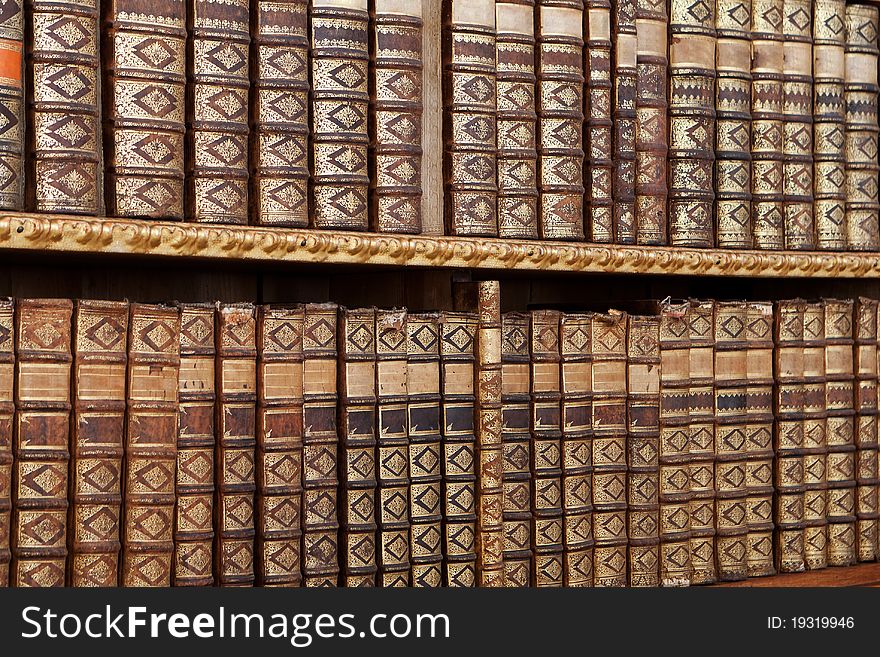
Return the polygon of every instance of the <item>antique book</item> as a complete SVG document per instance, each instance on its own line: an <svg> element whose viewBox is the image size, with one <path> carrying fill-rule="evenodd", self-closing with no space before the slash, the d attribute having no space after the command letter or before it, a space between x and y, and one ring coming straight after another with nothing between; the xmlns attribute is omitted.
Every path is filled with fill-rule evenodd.
<svg viewBox="0 0 880 657"><path fill-rule="evenodd" d="M67 529L70 396L72 302L65 300L18 299L16 303L15 324L15 397L13 490L12 498L10 587L59 587L65 585L65 561L67 554Z"/></svg>
<svg viewBox="0 0 880 657"><path fill-rule="evenodd" d="M783 94L783 145L784 243L786 249L801 250L813 250L816 245L813 209L813 138L812 119L813 97L812 24L812 0L784 0L784 13L782 26L784 59Z"/></svg>
<svg viewBox="0 0 880 657"><path fill-rule="evenodd" d="M636 22L636 0L611 0L613 56L612 96L613 134L612 150L613 156L613 218L615 243L632 244L636 242L635 205L636 124L637 33Z"/></svg>
<svg viewBox="0 0 880 657"><path fill-rule="evenodd" d="M27 206L37 211L96 215L103 207L99 120L100 91L99 82L99 2L95 0L81 2L48 0L30 0L28 8L31 33L28 44L29 122L33 125L28 151L29 195Z"/></svg>
<svg viewBox="0 0 880 657"><path fill-rule="evenodd" d="M538 238L537 138L535 51L535 0L513 0L506 2L496 2L497 145L498 187L498 236L523 239Z"/></svg>
<svg viewBox="0 0 880 657"><path fill-rule="evenodd" d="M106 167L105 195L107 215L132 218L179 220L184 218L185 47L187 34L185 0L158 0L145 9L136 0L112 0L104 5L102 41L108 46L102 51L104 112L102 116Z"/></svg>
<svg viewBox="0 0 880 657"><path fill-rule="evenodd" d="M670 5L670 37L669 60L670 79L669 106L669 243L674 246L709 247L714 244L713 229L715 122L716 35L715 6L700 0L673 0Z"/></svg>
<svg viewBox="0 0 880 657"><path fill-rule="evenodd" d="M119 533L122 496L121 483L126 403L126 375L129 308L127 302L79 300L75 303L73 319L73 346L72 411L70 451L70 484L68 521L69 585L79 587L108 587L117 585L120 546Z"/></svg>
<svg viewBox="0 0 880 657"><path fill-rule="evenodd" d="M215 305L206 304L180 304L180 365L178 383L179 420L178 424L173 575L174 586L209 586L214 584L214 545L215 444Z"/></svg>
<svg viewBox="0 0 880 657"><path fill-rule="evenodd" d="M13 438L14 398L14 304L13 299L0 299L0 587L9 586L9 580L12 498Z"/></svg>
<svg viewBox="0 0 880 657"><path fill-rule="evenodd" d="M875 251L880 249L880 226L878 222L880 203L878 196L878 164L877 143L879 131L877 106L878 89L878 10L876 6L847 4L846 11L845 80L844 94L845 116L846 230L847 249L859 251Z"/></svg>
<svg viewBox="0 0 880 657"><path fill-rule="evenodd" d="M422 226L421 202L422 192L422 3L404 0L375 0L370 4L373 47L371 63L371 83L374 95L371 110L371 159L374 172L371 176L371 228L379 232L398 233L420 233Z"/></svg>
<svg viewBox="0 0 880 657"><path fill-rule="evenodd" d="M451 0L442 4L443 18L442 39L444 111L443 118L444 150L444 215L447 235L498 236L497 209L496 147L496 13L494 0Z"/></svg>
<svg viewBox="0 0 880 657"><path fill-rule="evenodd" d="M24 31L23 0L4 0L0 6L0 60L3 64L4 73L0 81L0 143L0 207L9 210L24 210L24 166L25 112L24 89Z"/></svg>
<svg viewBox="0 0 880 657"><path fill-rule="evenodd" d="M859 561L875 561L880 555L879 549L878 522L880 515L878 500L880 481L878 454L878 367L877 332L878 304L876 300L861 297L856 300L854 320L855 406L856 481L857 557Z"/></svg>
<svg viewBox="0 0 880 657"><path fill-rule="evenodd" d="M611 17L611 0L586 0L584 31L586 46L584 50L586 86L588 96L585 100L585 148L586 154L584 183L586 191L585 196L584 218L588 225L588 239L596 243L610 243L614 241L612 184L613 173L612 134L612 91L611 70L612 66Z"/></svg>
<svg viewBox="0 0 880 657"><path fill-rule="evenodd" d="M255 521L254 517L256 420L257 387L256 382L256 323L254 305L247 303L219 303L217 307L215 336L216 352L216 421L215 469L216 485L214 560L217 582L220 586L252 586L255 580L254 557Z"/></svg>
<svg viewBox="0 0 880 657"><path fill-rule="evenodd" d="M636 86L636 107L635 222L637 243L645 245L661 245L667 242L667 216L666 212L667 192L666 158L668 149L667 113L668 35L668 18L665 0L636 0L637 65Z"/></svg>
<svg viewBox="0 0 880 657"><path fill-rule="evenodd" d="M564 315L560 321L561 395L562 466L563 548L563 582L566 587L587 587L593 585L592 472L592 390L591 386L592 352L591 315L582 313Z"/></svg>
<svg viewBox="0 0 880 657"><path fill-rule="evenodd" d="M337 499L338 476L337 381L337 305L330 303L306 305L304 309L303 339L303 430L302 477L303 485L302 520L303 541L302 550L302 568L305 586L317 587L336 586L339 573L339 555Z"/></svg>
<svg viewBox="0 0 880 657"><path fill-rule="evenodd" d="M748 575L747 562L748 553L747 497L748 401L748 347L746 327L748 322L747 304L739 302L716 302L715 307L715 350L714 357L715 379L715 452L716 544L717 576L720 581L744 580Z"/></svg>
<svg viewBox="0 0 880 657"><path fill-rule="evenodd" d="M627 366L626 360L627 342L627 317L625 313L614 311L607 314L593 314L591 326L593 346L592 381L593 400L592 409L593 443L592 457L593 467L592 490L593 497L594 567L594 586L624 587L627 583Z"/></svg>
<svg viewBox="0 0 880 657"><path fill-rule="evenodd" d="M813 146L814 168L814 219L816 227L817 247L823 250L842 250L846 248L845 194L845 116L844 93L845 69L845 0L813 0Z"/></svg>
<svg viewBox="0 0 880 657"><path fill-rule="evenodd" d="M660 519L659 510L660 470L659 466L661 361L660 342L660 316L629 315L628 319L627 340L627 527L628 545L628 585L635 587L655 587L660 585L659 570Z"/></svg>
<svg viewBox="0 0 880 657"><path fill-rule="evenodd" d="M252 37L251 77L253 88L251 103L251 179L249 194L253 208L252 223L269 226L306 227L309 220L308 184L309 86L308 49L308 0L255 0L252 4Z"/></svg>
<svg viewBox="0 0 880 657"><path fill-rule="evenodd" d="M717 0L715 22L717 37L716 59L717 75L715 94L715 106L717 117L715 141L715 188L716 236L717 246L724 248L752 248L754 243L751 220L751 0Z"/></svg>
<svg viewBox="0 0 880 657"><path fill-rule="evenodd" d="M407 418L409 431L410 511L410 552L412 567L412 585L418 587L440 587L443 580L442 547L442 467L440 421L439 315L435 313L411 314L407 318L407 385L408 393Z"/></svg>
<svg viewBox="0 0 880 657"><path fill-rule="evenodd" d="M257 379L256 524L255 566L257 584L264 586L301 586L303 551L302 547L303 435L303 331L304 313L302 305L288 307L267 305L257 308Z"/></svg>
<svg viewBox="0 0 880 657"><path fill-rule="evenodd" d="M123 463L124 483L121 542L122 547L119 585L127 587L166 587L171 585L175 496L175 476L178 430L179 343L180 321L179 310L175 307L131 303L129 316L126 427Z"/></svg>
<svg viewBox="0 0 880 657"><path fill-rule="evenodd" d="M341 470L345 475L340 491L339 509L342 585L349 587L374 586L376 581L377 479L376 456L377 383L376 368L376 312L374 308L356 309L340 309L338 318L339 326L339 401L340 455Z"/></svg>
<svg viewBox="0 0 880 657"><path fill-rule="evenodd" d="M539 126L537 131L538 143L539 230L542 239L580 240L584 239L583 216L584 181L583 176L584 155L582 129L584 117L583 96L584 83L583 40L583 0L537 0L537 56L536 60L538 83L537 106Z"/></svg>
<svg viewBox="0 0 880 657"><path fill-rule="evenodd" d="M368 229L368 113L369 93L368 50L369 46L367 0L313 0L310 4L311 70L311 192L313 196L313 225L317 228L364 230Z"/></svg>

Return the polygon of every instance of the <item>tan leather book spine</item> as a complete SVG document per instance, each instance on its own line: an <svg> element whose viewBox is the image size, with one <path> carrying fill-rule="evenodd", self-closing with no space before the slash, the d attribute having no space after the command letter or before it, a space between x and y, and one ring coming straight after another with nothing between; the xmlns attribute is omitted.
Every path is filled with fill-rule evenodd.
<svg viewBox="0 0 880 657"><path fill-rule="evenodd" d="M613 135L612 149L613 155L613 214L615 243L632 244L636 242L635 207L636 114L637 54L636 0L612 0L611 5L613 54L612 97Z"/></svg>
<svg viewBox="0 0 880 657"><path fill-rule="evenodd" d="M119 585L126 587L166 587L171 585L175 496L175 477L178 429L179 341L180 321L179 310L173 307L131 303L129 319L126 426L125 448L123 460L124 483L122 522L122 553Z"/></svg>
<svg viewBox="0 0 880 657"><path fill-rule="evenodd" d="M72 420L69 509L68 517L69 585L77 587L101 587L116 586L119 571L122 462L125 424L127 344L129 309L127 302L101 301L77 301L74 306L73 325L73 352L74 358L72 386L73 413Z"/></svg>
<svg viewBox="0 0 880 657"><path fill-rule="evenodd" d="M804 551L807 570L824 569L828 564L827 502L828 498L826 468L827 464L825 358L825 333L824 310L821 302L806 304L804 316L804 414L803 429L804 473Z"/></svg>
<svg viewBox="0 0 880 657"><path fill-rule="evenodd" d="M854 323L855 401L856 418L855 422L856 472L857 558L863 562L876 561L880 556L878 549L878 522L880 515L878 504L880 481L878 454L878 434L877 417L878 409L877 328L878 304L877 300L861 297L856 300Z"/></svg>
<svg viewBox="0 0 880 657"><path fill-rule="evenodd" d="M11 559L10 543L11 535L13 456L14 385L15 339L14 328L14 301L10 299L0 299L0 587L9 586L10 563Z"/></svg>
<svg viewBox="0 0 880 657"><path fill-rule="evenodd" d="M612 106L611 7L610 0L585 0L584 33L586 44L584 49L586 85L585 112L586 121L585 134L586 167L584 180L585 190L585 219L588 223L588 239L596 243L610 243L614 241L612 184L613 173L612 136Z"/></svg>
<svg viewBox="0 0 880 657"><path fill-rule="evenodd" d="M7 72L0 84L0 105L2 117L0 121L0 207L9 210L24 210L24 193L25 177L24 172L25 126L24 73L24 21L22 0L3 0L0 9L0 57Z"/></svg>
<svg viewBox="0 0 880 657"><path fill-rule="evenodd" d="M180 304L180 365L178 381L179 424L178 422L173 575L174 586L209 586L214 584L214 551L215 439L215 305L206 304Z"/></svg>

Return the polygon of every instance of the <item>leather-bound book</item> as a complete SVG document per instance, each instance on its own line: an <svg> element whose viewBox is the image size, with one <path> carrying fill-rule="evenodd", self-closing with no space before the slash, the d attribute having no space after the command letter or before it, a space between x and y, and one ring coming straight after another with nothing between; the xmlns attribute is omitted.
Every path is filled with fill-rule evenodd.
<svg viewBox="0 0 880 657"><path fill-rule="evenodd" d="M0 6L0 56L6 72L0 83L0 105L2 109L0 121L0 207L7 210L24 210L24 163L25 114L24 93L24 19L22 11L24 0L4 0Z"/></svg>
<svg viewBox="0 0 880 657"><path fill-rule="evenodd" d="M825 368L825 335L824 310L821 302L807 304L804 313L804 409L803 432L804 474L804 553L807 570L823 569L828 565L827 488L826 468L827 464Z"/></svg>
<svg viewBox="0 0 880 657"><path fill-rule="evenodd" d="M715 306L715 403L716 423L715 432L716 556L719 581L731 581L745 579L748 574L747 566L748 548L747 504L748 394L748 346L746 328L748 321L747 304L738 302L717 302Z"/></svg>
<svg viewBox="0 0 880 657"><path fill-rule="evenodd" d="M565 314L560 321L561 387L562 398L561 415L562 441L562 483L564 535L564 585L568 587L588 587L593 585L593 549L594 543L592 525L593 498L592 493L592 375L592 348L591 316L587 314Z"/></svg>
<svg viewBox="0 0 880 657"><path fill-rule="evenodd" d="M672 0L670 7L670 41L669 58L670 82L669 105L669 244L676 246L709 247L714 244L713 231L713 168L715 156L715 98L716 50L715 6L700 0Z"/></svg>
<svg viewBox="0 0 880 657"><path fill-rule="evenodd" d="M313 195L313 225L317 228L352 230L366 230L368 226L368 133L369 73L367 0L314 0L310 3L311 71L311 191Z"/></svg>
<svg viewBox="0 0 880 657"><path fill-rule="evenodd" d="M612 80L611 7L610 0L586 0L584 31L586 46L584 50L586 86L588 96L585 100L585 147L586 155L584 220L588 223L588 240L598 243L609 243L614 241L612 185L613 172L612 137Z"/></svg>
<svg viewBox="0 0 880 657"><path fill-rule="evenodd" d="M659 587L660 539L659 495L660 383L660 320L659 316L643 316L631 315L628 319L627 344L627 434L627 459L628 463L627 488L628 582L633 587Z"/></svg>
<svg viewBox="0 0 880 657"><path fill-rule="evenodd" d="M101 587L116 586L118 580L122 463L126 404L126 380L127 340L129 313L128 303L109 301L76 301L73 319L73 341L74 369L72 383L73 415L72 420L69 510L68 516L69 568L69 584L78 587Z"/></svg>
<svg viewBox="0 0 880 657"><path fill-rule="evenodd" d="M813 135L812 118L813 96L812 25L812 0L784 0L784 12L782 28L784 43L783 110L783 157L784 231L785 248L795 250L813 250L816 246L815 223L813 213Z"/></svg>
<svg viewBox="0 0 880 657"><path fill-rule="evenodd" d="M559 326L561 315L558 311L535 310L531 312L530 322L532 447L533 555L534 585L540 587L563 586L563 553L562 466L560 404L561 400L560 379Z"/></svg>
<svg viewBox="0 0 880 657"><path fill-rule="evenodd" d="M627 317L625 313L614 311L607 314L593 314L591 327L593 343L592 388L593 393L592 420L594 438L592 454L593 470L592 490L593 494L594 570L594 585L602 587L624 587L627 583L627 393L626 351L627 347Z"/></svg>
<svg viewBox="0 0 880 657"><path fill-rule="evenodd" d="M847 4L846 11L845 80L844 94L846 137L845 141L846 203L846 237L848 249L858 251L877 251L880 247L880 226L878 222L880 203L878 196L878 164L877 143L880 132L878 125L878 55L878 10L876 6Z"/></svg>
<svg viewBox="0 0 880 657"><path fill-rule="evenodd" d="M99 29L97 0L78 2L51 0L30 0L29 7L31 35L28 54L29 104L29 121L32 125L32 141L29 145L28 164L30 178L28 206L37 211L97 215L103 206L101 186L99 108L101 97L99 83Z"/></svg>
<svg viewBox="0 0 880 657"><path fill-rule="evenodd" d="M255 580L254 557L255 521L254 516L255 476L256 412L257 387L256 382L256 326L254 305L247 303L219 303L216 315L216 450L215 467L217 492L215 510L216 537L214 558L218 585L223 586L252 586Z"/></svg>
<svg viewBox="0 0 880 657"><path fill-rule="evenodd" d="M668 148L667 112L668 38L668 18L665 0L636 0L637 62L636 91L636 120L635 215L637 243L647 245L659 245L667 243L667 188L666 159Z"/></svg>
<svg viewBox="0 0 880 657"><path fill-rule="evenodd" d="M126 438L123 462L124 482L123 486L122 551L119 585L127 587L166 587L171 585L175 496L175 473L177 452L178 424L179 337L180 325L179 309L173 307L131 303L129 319L126 425Z"/></svg>
<svg viewBox="0 0 880 657"><path fill-rule="evenodd" d="M344 477L340 487L339 509L342 585L348 587L374 586L377 572L376 557L376 420L376 311L372 308L350 310L341 308L338 315L339 345L339 392L340 462Z"/></svg>
<svg viewBox="0 0 880 657"><path fill-rule="evenodd" d="M537 138L535 51L535 0L514 0L496 3L497 147L498 187L498 220L499 236L523 239L538 238Z"/></svg>
<svg viewBox="0 0 880 657"><path fill-rule="evenodd" d="M337 498L338 477L337 372L337 307L334 303L306 304L304 311L303 340L303 453L302 457L303 479L302 527L303 531L303 573L305 587L336 587L340 570L339 557Z"/></svg>
<svg viewBox="0 0 880 657"><path fill-rule="evenodd" d="M751 220L751 14L752 0L716 0L715 26L718 40L716 49L717 77L715 93L715 106L717 117L715 141L715 201L717 246L724 248L752 248L754 243Z"/></svg>
<svg viewBox="0 0 880 657"><path fill-rule="evenodd" d="M542 239L584 240L583 216L584 183L583 178L584 152L582 130L584 117L583 104L584 74L583 49L583 0L537 0L538 10L536 22L538 91L537 100L539 126L538 133L539 228Z"/></svg>
<svg viewBox="0 0 880 657"><path fill-rule="evenodd" d="M371 3L373 44L371 75L374 95L371 116L371 157L372 161L371 228L379 232L398 233L420 233L422 228L421 200L422 196L422 30L422 3L405 0L375 0Z"/></svg>
<svg viewBox="0 0 880 657"><path fill-rule="evenodd" d="M445 585L451 587L472 587L476 585L476 455L474 419L475 415L475 346L477 330L477 316L469 313L447 312L441 316L441 404L444 492L443 530Z"/></svg>
<svg viewBox="0 0 880 657"><path fill-rule="evenodd" d="M11 557L10 546L11 530L13 443L14 391L14 301L10 299L0 299L0 587L9 586L9 568Z"/></svg>
<svg viewBox="0 0 880 657"><path fill-rule="evenodd" d="M304 227L308 225L308 136L309 132L308 111L309 74L308 59L308 0L256 0L252 4L252 39L254 44L251 65L251 78L253 82L251 140L251 186L249 191L253 207L252 222L258 225Z"/></svg>
<svg viewBox="0 0 880 657"><path fill-rule="evenodd" d="M855 563L857 556L856 517L855 499L856 489L855 472L854 397L853 318L854 304L852 300L825 299L823 303L825 331L825 385L827 458L826 475L828 488L827 507L828 535L828 566L847 566Z"/></svg>
<svg viewBox="0 0 880 657"><path fill-rule="evenodd" d="M178 220L184 219L184 172L186 4L184 0L159 0L144 8L135 0L112 0L104 4L103 41L107 46L102 53L104 90L103 139L106 177L105 194L107 215L132 218Z"/></svg>
<svg viewBox="0 0 880 657"><path fill-rule="evenodd" d="M613 137L612 147L613 157L613 179L612 183L613 205L614 242L624 244L636 243L635 206L636 111L637 45L636 12L636 0L612 0L611 5L613 54L612 97Z"/></svg>
<svg viewBox="0 0 880 657"><path fill-rule="evenodd" d="M856 473L857 556L859 561L876 561L880 556L878 538L878 520L880 516L878 505L878 487L880 480L878 454L878 434L877 415L878 409L877 328L878 304L876 300L861 297L856 300L854 323L855 399L856 417L855 421Z"/></svg>
<svg viewBox="0 0 880 657"><path fill-rule="evenodd" d="M257 343L258 353L257 376L257 443L256 482L257 486L256 563L257 584L264 586L301 586L303 554L302 542L303 442L303 332L304 312L302 306L268 306L259 307L257 318Z"/></svg>
<svg viewBox="0 0 880 657"><path fill-rule="evenodd" d="M68 466L69 457L68 446L70 410L71 332L72 303L67 300L20 299L16 302L15 321L15 414L13 440L14 467L13 476L10 585L20 587L58 587L65 585L65 559L67 554Z"/></svg>
<svg viewBox="0 0 880 657"><path fill-rule="evenodd" d="M442 21L443 93L446 104L443 117L444 155L444 215L447 234L470 236L498 236L497 209L496 147L496 13L494 0L450 0L442 4Z"/></svg>
<svg viewBox="0 0 880 657"><path fill-rule="evenodd" d="M175 586L211 586L214 582L213 564L215 478L214 473L215 443L215 304L180 304L180 365L178 385L179 418L177 444L176 495L174 538L173 582Z"/></svg>
<svg viewBox="0 0 880 657"><path fill-rule="evenodd" d="M409 399L407 409L410 444L409 451L410 491L410 517L411 521L410 548L412 567L412 585L418 587L438 587L442 585L442 464L440 427L439 315L435 313L413 314L407 316L407 385Z"/></svg>
<svg viewBox="0 0 880 657"><path fill-rule="evenodd" d="M813 70L814 84L813 99L814 211L818 248L824 250L842 250L846 248L845 194L845 115L844 92L845 68L845 0L813 0Z"/></svg>

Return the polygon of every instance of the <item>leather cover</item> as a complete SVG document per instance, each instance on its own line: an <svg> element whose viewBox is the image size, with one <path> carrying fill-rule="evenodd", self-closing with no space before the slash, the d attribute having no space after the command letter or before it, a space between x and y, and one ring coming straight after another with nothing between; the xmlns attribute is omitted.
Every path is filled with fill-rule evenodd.
<svg viewBox="0 0 880 657"><path fill-rule="evenodd" d="M806 304L804 319L804 426L803 430L804 460L804 551L807 570L824 569L828 564L827 489L826 467L827 463L825 368L825 334L824 311L822 304L818 302Z"/></svg>
<svg viewBox="0 0 880 657"><path fill-rule="evenodd" d="M9 583L12 496L13 440L14 394L14 301L10 299L0 299L0 587L7 587Z"/></svg>
<svg viewBox="0 0 880 657"><path fill-rule="evenodd" d="M0 6L0 57L5 73L0 83L0 149L0 207L9 210L24 210L24 137L25 133L24 98L24 19L22 9L24 0L3 0Z"/></svg>
<svg viewBox="0 0 880 657"><path fill-rule="evenodd" d="M636 0L612 0L612 36L614 47L613 65L613 164L614 169L613 188L613 214L615 243L632 244L636 242L635 205L636 116L637 52Z"/></svg>
<svg viewBox="0 0 880 657"><path fill-rule="evenodd" d="M855 385L856 419L856 476L857 556L859 561L875 561L880 555L878 551L878 520L880 513L878 506L878 486L880 479L878 472L878 439L877 416L878 409L877 374L877 331L878 301L861 297L856 300L854 323L855 349L854 353L856 381Z"/></svg>
<svg viewBox="0 0 880 657"><path fill-rule="evenodd" d="M611 28L611 0L586 0L585 23L586 48L584 49L586 86L588 97L585 101L586 169L585 182L587 206L584 215L589 224L589 240L596 243L609 243L614 241L612 185L612 133Z"/></svg>

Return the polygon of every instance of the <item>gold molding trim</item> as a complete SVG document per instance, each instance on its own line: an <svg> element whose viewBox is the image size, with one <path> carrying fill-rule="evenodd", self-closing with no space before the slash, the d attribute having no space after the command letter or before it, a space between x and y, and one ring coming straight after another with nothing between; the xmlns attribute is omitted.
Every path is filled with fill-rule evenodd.
<svg viewBox="0 0 880 657"><path fill-rule="evenodd" d="M85 254L115 254L267 262L352 264L446 268L506 269L563 272L762 277L854 278L859 277L880 278L880 254L876 253L728 250L633 246L420 235L399 235L125 220L121 219L16 213L0 214L0 250L45 251Z"/></svg>

